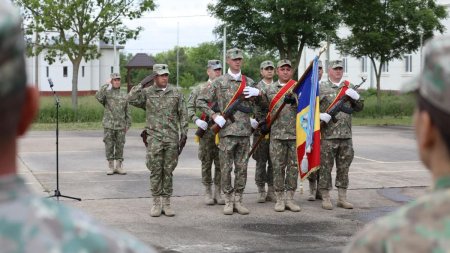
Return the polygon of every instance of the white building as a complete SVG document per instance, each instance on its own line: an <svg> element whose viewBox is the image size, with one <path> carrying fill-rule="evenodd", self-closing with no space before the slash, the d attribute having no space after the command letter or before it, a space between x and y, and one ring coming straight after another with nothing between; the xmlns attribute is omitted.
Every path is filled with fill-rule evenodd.
<svg viewBox="0 0 450 253"><path fill-rule="evenodd" d="M41 94L48 95L52 93L48 80L50 77L54 84L53 89L60 95L70 95L72 90L72 85L73 67L71 62L66 57L62 62L58 59L51 65L44 60L46 51L43 51L38 57L27 57L26 61L28 82L35 84ZM80 65L78 76L78 94L81 95L94 94L109 76L113 72L119 72L120 70L119 61L119 50L124 48L121 46L116 46L116 54L113 46L100 42L99 49L102 56L98 59L92 60L87 62L83 59Z"/></svg>
<svg viewBox="0 0 450 253"><path fill-rule="evenodd" d="M382 90L400 90L403 85L409 82L420 73L421 67L421 51L420 49L410 54L406 54L402 59L398 59L388 62L382 69L380 80L380 86ZM376 89L376 77L373 66L370 59L368 57L358 58L343 55L338 51L336 50L335 45L330 45L329 53L325 52L320 57L323 63L327 61L327 55L329 55L330 60L341 59L344 61L344 78L356 85L361 82L361 77L367 78L367 80L361 88L363 89L372 88ZM299 65L299 74L303 73L309 63L319 51L318 50L305 49ZM442 22L446 28L446 30L443 35L450 36L450 18L448 18ZM450 0L438 0L437 2L442 5L446 6L447 12L450 12ZM345 35L346 31L345 28L338 31L340 36ZM327 75L325 70L322 80L326 80ZM377 61L377 68L379 64Z"/></svg>

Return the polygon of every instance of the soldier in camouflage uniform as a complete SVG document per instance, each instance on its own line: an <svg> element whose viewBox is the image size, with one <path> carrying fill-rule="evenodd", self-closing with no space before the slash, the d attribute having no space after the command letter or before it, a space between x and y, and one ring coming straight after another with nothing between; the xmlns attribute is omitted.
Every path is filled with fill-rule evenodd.
<svg viewBox="0 0 450 253"><path fill-rule="evenodd" d="M0 121L0 154L2 162L0 166L0 236L1 252L108 252L156 252L130 236L101 225L84 213L48 198L43 198L34 194L25 183L24 179L17 174L16 155L17 139L26 132L38 110L38 92L34 86L26 86L25 49L25 44L22 33L21 16L18 10L11 6L11 1L5 0L0 0L0 110L1 114Z"/></svg>
<svg viewBox="0 0 450 253"><path fill-rule="evenodd" d="M450 37L435 37L426 44L424 49L425 65L422 72L413 85L404 88L409 89L413 88L416 95L417 106L413 118L419 155L425 166L430 170L434 182L432 191L392 213L366 226L364 230L356 235L344 252L371 252L375 253L390 252L450 252L450 140L450 82Z"/></svg>
<svg viewBox="0 0 450 253"><path fill-rule="evenodd" d="M347 201L346 195L349 182L348 176L349 168L353 159L354 154L351 129L352 123L352 115L344 112L339 112L336 116L337 122L331 121L331 116L326 112L327 108L332 104L341 88L345 85L347 81L342 80L343 72L343 65L342 60L331 61L328 74L329 80L321 82L320 87L320 120L325 122L325 126L321 128L321 164L319 172L320 177L319 182L319 187L322 197L322 208L329 210L333 209L329 192L332 188L332 184L331 171L336 160L336 176L335 185L338 189L338 199L337 206L347 209L352 209L353 205ZM352 111L361 111L364 105L364 101L356 91L352 89L353 85L349 83L349 87L344 94L350 98L344 105L354 110Z"/></svg>
<svg viewBox="0 0 450 253"><path fill-rule="evenodd" d="M196 101L199 93L207 93L211 86L211 84L215 79L221 75L222 66L219 60L208 60L207 72L209 79L207 82L198 85L192 92L188 100L187 106L189 118L201 129L205 130L204 135L199 140L198 158L200 158L202 170L202 182L205 187L205 203L208 205L213 205L216 203L224 206L225 202L221 195L221 174L219 158L218 148L215 142L215 135L213 131L208 129L208 126L211 126L213 122L203 113L200 117L197 116L196 111ZM211 186L212 182L212 171L211 171L213 163L215 168L214 173L214 182L215 188L213 197ZM212 107L215 103L211 101L208 104Z"/></svg>
<svg viewBox="0 0 450 253"><path fill-rule="evenodd" d="M254 152L253 157L256 161L255 178L255 182L258 188L257 203L263 203L266 201L275 201L273 182L273 170L271 161L269 155L269 135L266 135L264 139L260 143ZM274 66L273 62L268 60L262 62L260 65L260 72L263 79L257 84L257 88L264 92L273 82L274 72ZM269 104L264 95L260 105L256 111L255 118L259 123L264 120L268 112ZM261 135L260 131L258 128L254 133L253 144L257 141ZM269 185L266 196L265 184Z"/></svg>
<svg viewBox="0 0 450 253"><path fill-rule="evenodd" d="M308 177L309 185L309 192L308 201L314 201L317 199L322 199L320 192L318 189L319 181L319 171L315 171L311 173L310 173ZM320 59L318 62L318 71L319 69L318 76L318 80L320 81L322 77L323 73L323 67L322 62Z"/></svg>
<svg viewBox="0 0 450 253"><path fill-rule="evenodd" d="M248 160L247 157L250 147L250 136L252 131L252 127L256 128L258 124L255 119L250 119L250 114L252 111L253 102L246 99L240 104L241 108L234 113L235 122L225 119L221 114L213 111L207 104L211 101L217 101L220 111L224 111L225 107L236 93L242 82L241 66L243 57L243 52L239 49L234 48L226 51L227 59L227 64L230 66L226 74L216 79L212 84L208 92L204 94L200 94L197 100L197 106L218 125L222 128L219 134L219 155L221 171L222 187L225 194L225 206L223 211L225 215L232 215L235 208L239 214L248 214L249 210L242 204L243 194L246 185ZM246 76L246 86L243 92L246 98L261 96L261 91L253 87L255 82ZM232 176L233 164L235 165L234 172L235 175L234 188L231 182Z"/></svg>
<svg viewBox="0 0 450 253"><path fill-rule="evenodd" d="M116 73L112 73L107 83L101 86L95 96L98 101L104 106L104 114L103 118L104 136L103 141L105 144L105 151L107 160L109 165L109 169L106 175L112 175L115 173L122 175L127 174L123 168L123 152L125 141L125 135L131 125L131 114L128 105L127 98L127 94L124 90L120 90L121 82L120 74ZM116 161L116 165L114 168L114 161Z"/></svg>
<svg viewBox="0 0 450 253"><path fill-rule="evenodd" d="M147 150L146 161L146 166L151 171L150 179L153 202L150 214L153 217L158 217L163 213L167 216L172 216L176 215L170 205L170 200L173 190L173 173L178 161L178 157L186 142L188 127L188 121L186 104L182 93L174 86L168 83L169 75L168 65L164 64L155 64L152 69L157 75L154 80L154 85L145 88L141 85L134 86L127 97L130 104L146 111Z"/></svg>
<svg viewBox="0 0 450 253"><path fill-rule="evenodd" d="M295 94L288 94L283 98L286 105L281 112L279 116L273 123L270 130L270 158L272 162L273 170L273 176L276 200L274 210L278 212L282 212L286 209L296 212L300 212L300 208L293 200L294 194L297 188L298 172L296 145L296 127L297 105L297 98ZM278 92L286 83L290 81L293 75L290 60L283 59L277 63L277 73L279 80L271 85L266 91L267 101L272 101ZM272 112L276 112L282 103L277 103Z"/></svg>

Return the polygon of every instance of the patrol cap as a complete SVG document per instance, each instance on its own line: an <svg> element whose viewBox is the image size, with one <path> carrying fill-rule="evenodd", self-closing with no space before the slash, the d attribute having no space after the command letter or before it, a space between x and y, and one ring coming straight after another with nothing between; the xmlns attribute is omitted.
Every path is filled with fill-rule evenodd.
<svg viewBox="0 0 450 253"><path fill-rule="evenodd" d="M25 60L24 56L25 50L25 44L21 26L21 17L18 10L7 0L0 0L0 97L11 94L12 92L17 91L24 90L27 82L25 67Z"/></svg>
<svg viewBox="0 0 450 253"><path fill-rule="evenodd" d="M272 61L266 60L267 61L263 61L260 65L260 69L264 69L268 67L270 67L274 68L274 65Z"/></svg>
<svg viewBox="0 0 450 253"><path fill-rule="evenodd" d="M445 113L450 115L450 40L450 36L442 36L440 37L436 37L426 43L423 50L424 52L424 66L422 72L414 79L413 83L405 84L402 88L402 92L413 91L418 92L422 98L438 109L439 109Z"/></svg>
<svg viewBox="0 0 450 253"><path fill-rule="evenodd" d="M218 69L222 69L222 66L220 61L218 60L208 60L208 62L207 67L213 69L213 70Z"/></svg>
<svg viewBox="0 0 450 253"><path fill-rule="evenodd" d="M115 79L121 79L121 77L119 73L112 73L110 76L110 77L112 80Z"/></svg>
<svg viewBox="0 0 450 253"><path fill-rule="evenodd" d="M287 59L283 59L283 60L278 61L277 66L277 68L287 65L290 65L288 66L292 67L291 61Z"/></svg>
<svg viewBox="0 0 450 253"><path fill-rule="evenodd" d="M157 75L170 74L168 67L168 65L166 64L156 64L153 66L153 70Z"/></svg>
<svg viewBox="0 0 450 253"><path fill-rule="evenodd" d="M232 49L227 50L226 55L226 57L232 59L232 60L235 59L243 59L243 53L241 49L236 48L232 48Z"/></svg>
<svg viewBox="0 0 450 253"><path fill-rule="evenodd" d="M333 62L332 60L330 65L332 69L338 68L340 68L338 67L343 68L343 61L341 60L334 60Z"/></svg>

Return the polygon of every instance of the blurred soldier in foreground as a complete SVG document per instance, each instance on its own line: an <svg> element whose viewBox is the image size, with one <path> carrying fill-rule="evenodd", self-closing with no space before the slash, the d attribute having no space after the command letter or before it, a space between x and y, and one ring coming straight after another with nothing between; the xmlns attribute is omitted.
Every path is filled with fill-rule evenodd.
<svg viewBox="0 0 450 253"><path fill-rule="evenodd" d="M0 0L0 110L1 114L0 121L0 188L0 236L1 252L127 252L155 252L129 235L121 233L99 224L90 217L82 212L51 199L38 197L27 187L23 178L17 175L17 139L26 132L38 110L38 91L33 87L26 85L25 57L24 59L25 46L19 12L11 6L10 1Z"/></svg>
<svg viewBox="0 0 450 253"><path fill-rule="evenodd" d="M256 149L252 157L256 160L255 178L255 182L258 188L257 203L263 203L266 201L275 201L273 182L273 170L271 161L269 155L269 140L270 136L267 134ZM260 65L260 72L263 79L257 84L257 88L265 92L268 87L273 83L274 71L274 65L272 61L263 61ZM255 119L259 122L264 121L268 111L269 103L264 95L261 103L258 107L255 114ZM261 134L258 128L254 133L253 144L257 141ZM268 187L267 196L265 187L266 183Z"/></svg>
<svg viewBox="0 0 450 253"><path fill-rule="evenodd" d="M247 157L250 147L250 136L252 131L252 127L256 128L258 124L255 119L250 119L253 103L246 98L260 96L260 90L253 88L254 84L253 80L241 74L241 67L243 60L243 53L241 49L234 48L226 51L227 61L229 67L228 72L215 80L212 84L208 92L199 96L197 100L197 106L221 128L219 135L220 140L219 145L219 153L220 165L222 173L222 187L225 194L225 206L223 212L226 215L232 215L234 210L243 215L248 214L249 210L242 204L243 196L247 178L247 169L248 161ZM215 113L207 104L211 101L217 101L219 110L225 114ZM236 106L232 116L234 121L226 116L226 111L233 102ZM235 177L233 187L231 173L233 170L233 164Z"/></svg>
<svg viewBox="0 0 450 253"><path fill-rule="evenodd" d="M201 168L202 182L205 187L205 203L208 205L213 205L216 203L222 205L226 204L221 195L221 174L218 148L215 142L215 135L213 131L207 128L212 125L213 122L203 112L199 118L196 113L197 106L196 101L199 94L206 93L211 88L211 84L215 79L221 75L222 66L219 60L208 60L207 73L209 78L207 82L198 85L192 92L188 100L188 114L190 119L200 128L205 131L202 137L195 137L199 139L198 157L201 162ZM214 182L215 188L213 197L211 186L213 182L212 177L212 166L214 161L214 168L215 166L214 175ZM208 106L212 108L216 103L213 101L209 101Z"/></svg>
<svg viewBox="0 0 450 253"><path fill-rule="evenodd" d="M358 233L345 252L450 252L450 140L450 37L437 37L426 44L424 50L425 59L424 64L424 69L411 88L415 90L417 104L413 119L418 150L421 160L430 171L433 178L433 191L418 199L409 203L398 210L366 226L362 232Z"/></svg>
<svg viewBox="0 0 450 253"><path fill-rule="evenodd" d="M146 111L147 150L146 161L146 166L151 171L150 179L153 202L150 214L153 217L158 217L163 213L167 216L174 216L175 214L170 204L170 200L173 190L173 172L178 162L178 157L186 143L188 126L187 110L183 95L176 87L168 83L169 75L168 65L164 64L155 64L152 69L156 75L154 79L154 85L144 88L142 83L133 87L129 94L128 99L130 104Z"/></svg>
<svg viewBox="0 0 450 253"><path fill-rule="evenodd" d="M103 140L105 144L106 157L109 165L109 169L106 175L112 175L115 173L123 175L127 173L123 168L123 152L125 141L125 136L131 125L131 114L128 105L127 98L127 94L124 90L120 90L121 82L120 74L116 73L112 73L108 82L101 87L94 97L104 106L103 124L104 130L104 138ZM116 161L115 168L114 165L114 161Z"/></svg>
<svg viewBox="0 0 450 253"><path fill-rule="evenodd" d="M331 61L328 74L329 79L320 83L320 120L325 123L321 129L321 165L319 171L319 186L322 197L322 208L329 210L334 209L330 199L330 192L332 188L332 182L331 171L336 161L336 176L335 185L338 189L338 199L337 206L347 209L352 209L353 205L347 201L347 190L349 182L348 174L354 155L352 140L352 114L341 111L336 115L335 122L327 111L334 103L345 96L349 99L344 105L354 111L361 111L364 105L364 101L354 89L352 84L346 80L342 80L343 74L343 64L342 60Z"/></svg>
<svg viewBox="0 0 450 253"><path fill-rule="evenodd" d="M288 90L284 91L283 87L287 85L287 87L295 85L296 81L292 80L293 72L291 66L291 61L284 59L277 62L277 69L278 81L270 85L266 92L269 101L274 104L273 112L277 111L283 102L286 104L278 117L271 126L270 131L270 157L273 167L273 176L276 199L274 210L281 213L287 209L297 213L302 209L293 201L294 194L297 188L298 172L296 138L297 97ZM278 98L283 100L275 102Z"/></svg>

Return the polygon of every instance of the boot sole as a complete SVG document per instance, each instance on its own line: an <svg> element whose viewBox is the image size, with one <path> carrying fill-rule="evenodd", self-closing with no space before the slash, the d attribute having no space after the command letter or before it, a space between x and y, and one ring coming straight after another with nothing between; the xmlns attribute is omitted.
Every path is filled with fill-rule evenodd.
<svg viewBox="0 0 450 253"><path fill-rule="evenodd" d="M346 207L342 204L339 204L338 202L337 207L339 207L345 209L353 209L353 205L352 207Z"/></svg>
<svg viewBox="0 0 450 253"><path fill-rule="evenodd" d="M168 217L172 217L176 215L174 213L172 214L167 214L166 212L162 211L162 215L163 214Z"/></svg>

